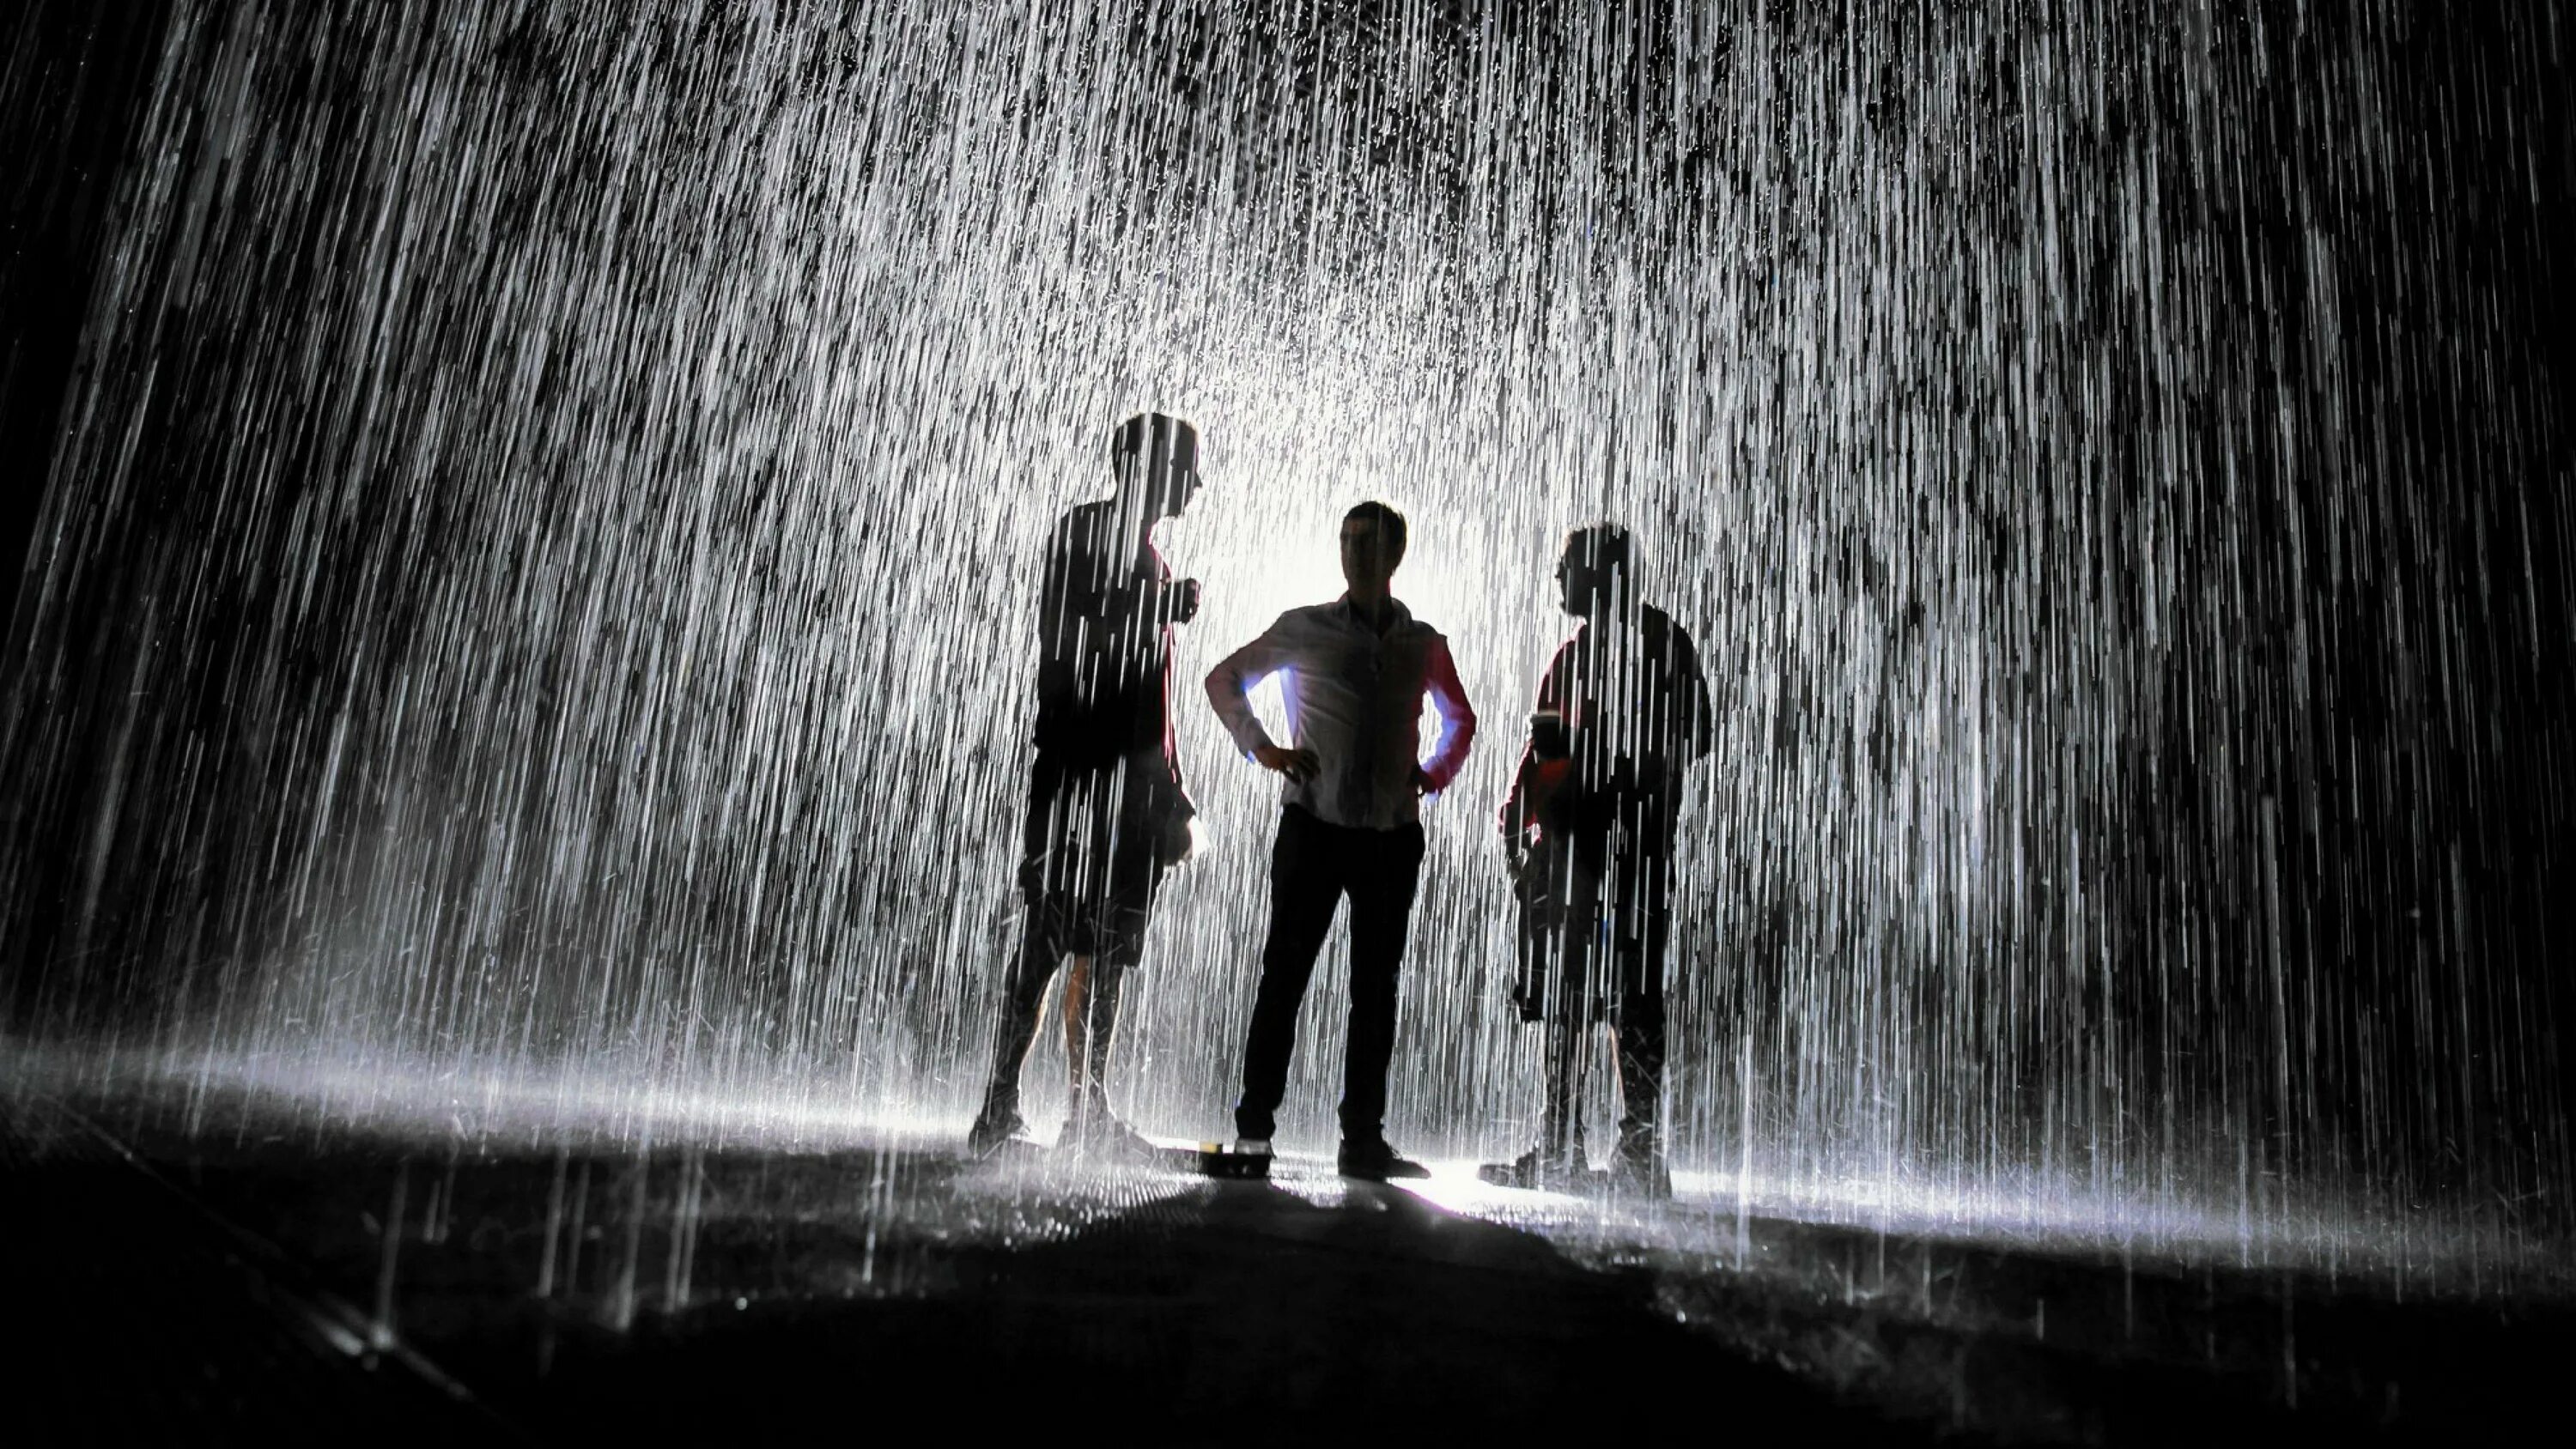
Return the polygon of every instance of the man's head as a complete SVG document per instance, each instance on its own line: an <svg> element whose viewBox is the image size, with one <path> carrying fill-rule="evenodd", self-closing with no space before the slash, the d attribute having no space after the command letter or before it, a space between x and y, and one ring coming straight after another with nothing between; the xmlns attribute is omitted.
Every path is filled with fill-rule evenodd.
<svg viewBox="0 0 2576 1449"><path fill-rule="evenodd" d="M1340 558L1343 575L1353 594L1366 598L1383 594L1406 549L1407 531L1405 517L1389 506L1374 500L1355 505L1345 516L1340 527Z"/></svg>
<svg viewBox="0 0 2576 1449"><path fill-rule="evenodd" d="M1565 612L1588 618L1634 601L1634 557L1630 534L1617 524L1599 523L1575 530L1568 537L1556 575Z"/></svg>
<svg viewBox="0 0 2576 1449"><path fill-rule="evenodd" d="M1114 429L1110 448L1113 471L1122 495L1133 491L1149 520L1181 516L1199 490L1197 432L1191 424L1163 413L1145 413L1132 417Z"/></svg>

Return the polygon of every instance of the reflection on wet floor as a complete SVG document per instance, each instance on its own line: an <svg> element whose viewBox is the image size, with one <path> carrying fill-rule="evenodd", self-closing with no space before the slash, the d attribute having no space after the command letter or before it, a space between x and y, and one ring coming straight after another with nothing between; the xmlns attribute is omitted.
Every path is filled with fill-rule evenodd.
<svg viewBox="0 0 2576 1449"><path fill-rule="evenodd" d="M33 1233L60 1246L51 1287L109 1317L194 1283L144 1363L184 1377L203 1338L292 1344L226 1372L252 1385L282 1362L371 1364L431 1399L546 1427L636 1418L709 1374L768 1383L792 1360L827 1378L848 1358L971 1396L976 1360L1079 1396L1083 1374L1149 1378L1185 1363L1173 1401L1220 1414L1233 1395L1271 1395L1283 1363L1306 1395L1429 1395L1475 1417L1525 1419L1623 1363L1728 1381L1730 1395L1849 1427L2094 1439L2108 1412L2179 1435L2203 1412L2359 1429L2501 1412L2479 1386L2569 1325L2567 1256L2416 1252L2408 1272L2323 1233L2250 1262L2244 1241L2071 1214L2009 1231L1947 1219L1923 1194L1765 1203L1746 1180L1682 1174L1675 1202L1498 1189L1459 1160L1406 1187L1344 1181L1327 1157L1285 1152L1271 1181L1203 1180L1181 1152L1151 1161L1096 1161L1028 1142L967 1162L955 1133L823 1117L753 1122L695 1103L584 1121L557 1093L542 1116L483 1101L471 1117L412 1088L410 1112L362 1112L257 1081L36 1081L23 1064L8 1095L10 1160L40 1191ZM679 1418L737 1424L743 1405L694 1390ZM223 1318L226 1293L263 1306L247 1327ZM784 1414L804 1390L781 1379L764 1402Z"/></svg>
<svg viewBox="0 0 2576 1449"><path fill-rule="evenodd" d="M869 1362L954 1389L962 1362L1003 1354L1015 1375L1151 1375L1185 1362L1194 1382L1172 1393L1213 1413L1291 1362L1309 1394L1442 1395L1477 1413L1527 1416L1580 1375L1651 1360L1672 1374L1729 1376L1730 1393L1807 1415L1858 1414L1851 1424L2059 1437L2112 1409L2180 1433L2177 1404L2367 1428L2398 1414L2388 1386L2405 1385L2407 1415L2479 1408L2470 1386L2567 1326L2564 1259L2474 1259L2475 1274L2400 1276L2326 1252L2246 1267L2214 1236L2196 1250L2063 1222L2016 1234L1940 1230L1931 1203L1906 1204L1929 1229L1906 1231L1886 1205L1862 1224L1758 1210L1729 1183L1685 1175L1672 1203L1489 1187L1462 1161L1402 1188L1345 1181L1321 1155L1286 1154L1270 1182L1214 1182L1169 1159L1100 1162L1020 1142L982 1163L965 1160L953 1135L839 1122L831 1130L638 1118L583 1130L416 1116L326 1119L292 1098L248 1092L47 1094L22 1085L11 1101L10 1156L46 1203L34 1230L79 1260L96 1301L151 1303L186 1255L256 1279L248 1298L299 1307L264 1330L425 1385L456 1384L504 1417L550 1425L631 1414L715 1367L746 1383L841 1344ZM199 1287L181 1319L221 1335L220 1292ZM728 1424L753 1411L722 1395L688 1412ZM185 1358L191 1338L179 1333L158 1352ZM801 1391L775 1383L773 1408Z"/></svg>
<svg viewBox="0 0 2576 1449"><path fill-rule="evenodd" d="M798 1161L851 1152L871 1163L863 1210L889 1229L947 1240L1022 1241L1014 1235L1125 1212L1184 1173L1155 1164L1091 1162L1024 1141L987 1165L957 1162L963 1125L940 1114L858 1109L825 1095L690 1093L574 1073L557 1076L422 1074L377 1061L338 1067L314 1059L256 1060L205 1053L146 1058L69 1057L37 1050L14 1053L0 1091L86 1103L99 1120L135 1131L242 1145L335 1137L391 1144L447 1143L468 1154L754 1153ZM1433 1178L1408 1189L1446 1208L1536 1230L1614 1260L1634 1252L1674 1253L1697 1263L1739 1265L1761 1248L1760 1223L1797 1224L2115 1260L2322 1274L2404 1292L2506 1292L2564 1284L2568 1244L2437 1205L2413 1213L2355 1212L2316 1192L2255 1212L2228 1183L2197 1199L2187 1183L2167 1182L2131 1191L2034 1171L2017 1178L1922 1177L1887 1163L1834 1175L1773 1178L1756 1167L1677 1166L1672 1203L1596 1194L1518 1192L1479 1182L1473 1161L1432 1159ZM1341 1190L1324 1143L1304 1153L1286 1147L1280 1182L1325 1203Z"/></svg>

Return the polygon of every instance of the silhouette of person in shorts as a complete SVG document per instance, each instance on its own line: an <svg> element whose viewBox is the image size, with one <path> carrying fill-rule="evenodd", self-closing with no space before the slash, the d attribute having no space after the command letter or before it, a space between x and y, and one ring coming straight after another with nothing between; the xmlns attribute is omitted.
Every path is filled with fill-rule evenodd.
<svg viewBox="0 0 2576 1449"><path fill-rule="evenodd" d="M969 1134L969 1150L981 1157L1028 1131L1019 1110L1021 1069L1037 1033L1048 984L1067 956L1064 1016L1073 1105L1061 1143L1081 1151L1135 1153L1151 1146L1109 1109L1106 1076L1126 970L1138 964L1150 910L1164 872L1191 853L1193 810L1178 768L1167 712L1171 629L1194 618L1200 597L1196 580L1173 580L1151 538L1158 522L1182 515L1199 489L1197 433L1187 422L1155 412L1128 419L1111 436L1114 496L1067 511L1050 538L1042 587L1036 748L1024 824L1019 880L1025 910L1021 944L1006 973L986 1098Z"/></svg>

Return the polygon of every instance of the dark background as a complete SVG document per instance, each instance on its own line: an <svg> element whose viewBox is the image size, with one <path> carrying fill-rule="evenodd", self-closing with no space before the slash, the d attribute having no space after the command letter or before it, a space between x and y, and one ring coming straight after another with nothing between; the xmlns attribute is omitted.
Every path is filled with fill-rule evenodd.
<svg viewBox="0 0 2576 1449"><path fill-rule="evenodd" d="M108 242L116 189L148 91L153 57L167 19L167 7L152 0L102 6L69 0L29 0L0 21L0 41L13 84L0 93L0 181L7 207L5 243L0 243L0 422L0 453L16 483L0 489L0 553L16 570L28 559L65 396L79 361L79 346L95 275ZM7 667L20 668L24 656L13 635ZM13 618L22 587L10 589Z"/></svg>

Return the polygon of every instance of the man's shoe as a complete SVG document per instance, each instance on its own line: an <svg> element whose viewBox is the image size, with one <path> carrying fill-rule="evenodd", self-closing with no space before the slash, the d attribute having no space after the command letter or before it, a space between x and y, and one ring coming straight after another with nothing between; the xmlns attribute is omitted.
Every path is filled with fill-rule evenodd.
<svg viewBox="0 0 2576 1449"><path fill-rule="evenodd" d="M1609 1187L1614 1193L1657 1201L1669 1201L1673 1194L1672 1183L1665 1157L1661 1151L1648 1148L1632 1149L1624 1145L1613 1157L1609 1173Z"/></svg>
<svg viewBox="0 0 2576 1449"><path fill-rule="evenodd" d="M993 1112L988 1110L976 1119L968 1134L967 1147L970 1156L979 1160L990 1157L1006 1143L1015 1140L1028 1140L1028 1129L1024 1119L1015 1111Z"/></svg>
<svg viewBox="0 0 2576 1449"><path fill-rule="evenodd" d="M1422 1164L1399 1157L1385 1141L1355 1142L1344 1140L1338 1158L1338 1170L1342 1176L1371 1181L1384 1182L1398 1180L1427 1179L1431 1174Z"/></svg>
<svg viewBox="0 0 2576 1449"><path fill-rule="evenodd" d="M1542 1148L1534 1148L1508 1163L1483 1163L1478 1170L1479 1179L1491 1185L1541 1191L1563 1191L1577 1185L1584 1176L1579 1160L1570 1154L1551 1159Z"/></svg>
<svg viewBox="0 0 2576 1449"><path fill-rule="evenodd" d="M1270 1139L1237 1138L1231 1146L1214 1143L1201 1143L1199 1154L1200 1171L1208 1177L1225 1180L1267 1180L1275 1161Z"/></svg>
<svg viewBox="0 0 2576 1449"><path fill-rule="evenodd" d="M1066 1122L1061 1143L1079 1155L1126 1160L1142 1160L1155 1155L1155 1145L1108 1109L1105 1103L1079 1104Z"/></svg>

